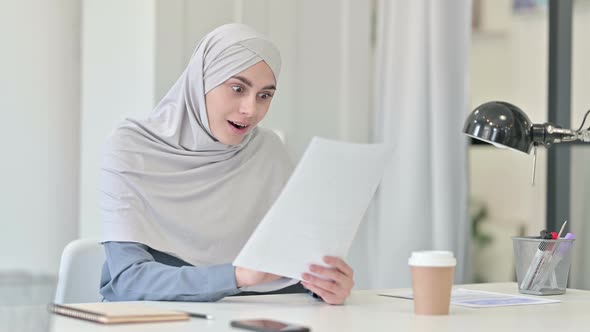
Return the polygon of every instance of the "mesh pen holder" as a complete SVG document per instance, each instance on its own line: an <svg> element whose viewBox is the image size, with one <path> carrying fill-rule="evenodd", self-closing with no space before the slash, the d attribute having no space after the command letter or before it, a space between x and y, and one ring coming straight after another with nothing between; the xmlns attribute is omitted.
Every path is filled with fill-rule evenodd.
<svg viewBox="0 0 590 332"><path fill-rule="evenodd" d="M536 237L512 237L514 251L516 272L519 291L520 293L537 295L556 295L565 293L566 289L571 262L572 248L574 239L565 239L547 240Z"/></svg>

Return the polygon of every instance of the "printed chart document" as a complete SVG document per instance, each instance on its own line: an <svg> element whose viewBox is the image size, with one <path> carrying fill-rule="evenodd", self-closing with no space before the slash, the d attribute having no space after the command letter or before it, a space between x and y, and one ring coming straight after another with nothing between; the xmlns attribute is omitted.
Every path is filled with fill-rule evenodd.
<svg viewBox="0 0 590 332"><path fill-rule="evenodd" d="M478 308L508 306L557 303L561 301L558 300L541 298L492 292L471 290L460 288L453 288L451 296L451 304L460 306ZM413 299L413 295L411 290L404 291L406 292L394 291L387 293L382 293L378 295L384 296L395 297L407 299Z"/></svg>
<svg viewBox="0 0 590 332"><path fill-rule="evenodd" d="M310 264L326 265L321 259L326 255L346 257L358 227L382 177L387 163L391 156L391 148L382 144L362 144L346 143L314 137L283 190L247 242L233 263L234 265L284 276L295 279L278 280L272 288L277 289L287 285L301 279L302 273L307 272ZM254 291L267 291L272 289L255 288L244 289Z"/></svg>

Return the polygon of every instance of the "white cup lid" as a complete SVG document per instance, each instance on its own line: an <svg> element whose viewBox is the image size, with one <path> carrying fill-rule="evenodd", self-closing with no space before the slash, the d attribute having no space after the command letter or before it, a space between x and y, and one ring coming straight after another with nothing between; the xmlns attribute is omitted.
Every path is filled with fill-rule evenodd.
<svg viewBox="0 0 590 332"><path fill-rule="evenodd" d="M456 259L451 251L419 251L413 252L407 263L411 266L420 266L441 267L456 266Z"/></svg>

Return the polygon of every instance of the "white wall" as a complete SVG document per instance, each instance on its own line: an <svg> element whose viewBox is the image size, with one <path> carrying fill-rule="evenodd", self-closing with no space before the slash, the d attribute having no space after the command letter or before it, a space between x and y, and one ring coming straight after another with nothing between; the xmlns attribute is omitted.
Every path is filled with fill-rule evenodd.
<svg viewBox="0 0 590 332"><path fill-rule="evenodd" d="M590 245L587 240L590 236L590 206L589 202L590 192L590 145L572 148L571 175L572 179L571 198L571 230L578 238L574 245L574 259L572 263L571 280L572 287L590 289L590 262L588 258L590 253ZM588 43L588 37L590 33L590 1L578 1L574 2L572 66L572 115L571 120L572 128L577 129L581 123L584 115L590 108L590 43ZM590 118L586 120L585 128L590 127Z"/></svg>
<svg viewBox="0 0 590 332"><path fill-rule="evenodd" d="M155 16L155 2L151 0L84 0L82 10L82 85L81 128L81 152L80 211L79 215L80 225L80 237L101 237L102 227L98 205L98 179L102 145L106 137L118 122L126 116L148 114L153 107L155 100Z"/></svg>
<svg viewBox="0 0 590 332"><path fill-rule="evenodd" d="M517 235L523 225L527 235L533 235L545 228L546 216L546 181L547 163L546 152L543 147L538 149L536 181L535 187L531 185L532 156L499 149L489 146L470 146L470 198L485 203L489 210L489 217L482 225L482 231L494 236L494 242L478 256L474 256L474 268L489 281L507 281L512 279L514 272L512 261L503 258L513 256L510 236ZM548 19L545 11L514 15L509 6L505 9L509 14L498 14L500 23L495 23L490 18L487 23L491 28L473 33L471 55L471 101L472 109L485 102L495 100L503 100L519 106L535 124L547 121L548 33ZM482 261L493 261L495 264L481 264Z"/></svg>
<svg viewBox="0 0 590 332"><path fill-rule="evenodd" d="M0 224L0 269L21 269L44 273L57 273L61 251L67 242L75 238L78 232L77 214L78 194L79 127L80 23L80 3L75 0L21 0L0 2L0 33L2 60L0 64L0 109L2 113L2 131L0 145L3 155L0 165L0 209L1 213Z"/></svg>
<svg viewBox="0 0 590 332"><path fill-rule="evenodd" d="M291 94L294 98L294 106L290 111L293 123L285 129L290 150L298 157L314 135L359 142L367 142L369 138L369 124L371 119L369 83L372 77L370 63L371 48L370 41L370 7L366 2L331 0L329 1L299 1L297 26L296 65L292 67L295 71L295 86Z"/></svg>
<svg viewBox="0 0 590 332"><path fill-rule="evenodd" d="M588 170L590 163L590 146L579 147L572 148L572 168L571 203L570 230L576 237L573 247L572 267L570 273L570 287L590 290L590 261L589 257L590 249L590 244L587 239L590 238L590 204L588 204L590 193L590 173Z"/></svg>

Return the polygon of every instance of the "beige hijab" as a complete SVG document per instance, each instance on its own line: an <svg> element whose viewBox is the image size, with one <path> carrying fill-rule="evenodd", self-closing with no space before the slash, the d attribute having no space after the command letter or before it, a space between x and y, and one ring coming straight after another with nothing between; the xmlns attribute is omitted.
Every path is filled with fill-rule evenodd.
<svg viewBox="0 0 590 332"><path fill-rule="evenodd" d="M270 131L255 127L239 145L228 146L216 140L210 132L205 104L205 94L232 76L261 61L266 61L278 80L280 65L280 55L274 45L249 27L241 24L229 24L220 27L206 35L199 43L186 69L167 94L146 119L125 119L107 140L101 169L100 200L104 223L104 241L122 241L139 242L182 259L194 265L231 263L277 196L290 175L292 167L281 141Z"/></svg>

